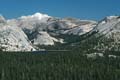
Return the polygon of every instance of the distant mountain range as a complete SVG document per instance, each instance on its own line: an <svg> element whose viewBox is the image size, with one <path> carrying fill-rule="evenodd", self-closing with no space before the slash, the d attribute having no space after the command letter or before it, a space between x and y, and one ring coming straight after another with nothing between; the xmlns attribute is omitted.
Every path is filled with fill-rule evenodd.
<svg viewBox="0 0 120 80"><path fill-rule="evenodd" d="M80 42L86 40L96 40L91 38L93 36L95 36L96 39L101 38L99 39L101 43L100 43L93 47L95 49L103 49L101 50L108 49L112 49L113 47L117 50L119 50L120 36L120 16L111 16L107 17L100 21L99 22L91 20L83 20L72 18L62 18L64 19L54 17L39 13L35 13L34 15L23 16L16 19L11 19L7 20L2 16L0 16L0 50L3 51L35 51L43 49L42 46L55 46L57 43L57 46L66 44L69 45L75 45ZM106 41L110 41L108 45L106 46L105 42L104 44L102 43Z"/></svg>

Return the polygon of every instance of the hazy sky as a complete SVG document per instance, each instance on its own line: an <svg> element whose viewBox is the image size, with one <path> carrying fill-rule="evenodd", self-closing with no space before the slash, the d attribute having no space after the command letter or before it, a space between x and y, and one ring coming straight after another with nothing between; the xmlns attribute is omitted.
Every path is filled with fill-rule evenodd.
<svg viewBox="0 0 120 80"><path fill-rule="evenodd" d="M120 0L0 0L0 14L1 14L7 18L14 18L24 15L33 14L37 12L39 12L47 14L51 16L60 17L72 17L84 19L93 19L97 20L101 19L106 16L113 15L120 15Z"/></svg>

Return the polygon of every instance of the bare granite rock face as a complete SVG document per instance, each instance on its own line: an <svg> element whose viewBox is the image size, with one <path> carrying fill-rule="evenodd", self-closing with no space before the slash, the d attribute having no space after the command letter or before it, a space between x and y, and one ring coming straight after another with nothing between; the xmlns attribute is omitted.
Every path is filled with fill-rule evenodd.
<svg viewBox="0 0 120 80"><path fill-rule="evenodd" d="M1 22L0 25L0 50L3 51L34 51L35 50L30 44L28 38L24 32L23 32L21 28L20 28L14 24L10 24L6 22L8 21L5 20L4 21L0 21Z"/></svg>
<svg viewBox="0 0 120 80"><path fill-rule="evenodd" d="M105 18L99 22L97 26L92 30L95 31L96 31L100 34L102 34L109 38L113 38L114 40L119 41L120 39L120 16L109 16Z"/></svg>
<svg viewBox="0 0 120 80"><path fill-rule="evenodd" d="M104 34L105 36L114 38L117 41L115 42L119 42L120 38L119 36L120 34L120 17L118 16L110 16L105 18L99 22L98 22L91 20L83 20L72 18L62 18L64 19L49 16L45 14L38 13L34 13L36 14L25 16L23 16L16 19L13 19L5 20L6 19L2 16L0 16L0 50L3 51L34 51L36 46L39 45L47 45L45 46L51 45L55 45L56 42L63 44L64 42L65 44L64 40L67 34L68 35L75 35L79 36L84 35L88 33L96 32L100 34ZM61 35L65 35L64 37L60 37Z"/></svg>
<svg viewBox="0 0 120 80"><path fill-rule="evenodd" d="M64 43L64 39L58 39L54 37L58 37L60 35L77 35L79 36L85 34L90 31L95 27L97 23L96 21L88 20L82 20L71 18L67 18L61 19L49 16L45 14L37 13L36 14L27 16L23 16L17 19L16 23L18 27L22 28L23 30L27 35L29 39L29 40L33 42L33 44L38 45L36 44L41 45L54 45L54 42L57 42ZM42 33L41 35L39 34Z"/></svg>

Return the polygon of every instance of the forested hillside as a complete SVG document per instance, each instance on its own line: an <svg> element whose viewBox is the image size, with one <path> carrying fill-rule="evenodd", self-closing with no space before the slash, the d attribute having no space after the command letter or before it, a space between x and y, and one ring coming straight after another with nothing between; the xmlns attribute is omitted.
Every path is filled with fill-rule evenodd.
<svg viewBox="0 0 120 80"><path fill-rule="evenodd" d="M43 47L47 49L47 51L33 52L1 52L0 55L0 80L119 80L120 78L120 53L119 55L120 52L113 48L111 50L107 49L104 50L105 46L108 46L114 40L110 39L97 37L97 38L94 36L89 36L89 39L85 40L85 39L73 44L72 42L71 45L66 44L62 45L47 46L46 48L45 46ZM89 57L85 54L92 54L95 53L99 53L103 54L103 56L99 56L99 55ZM54 50L67 50L69 51L48 51L49 50ZM103 44L104 46L102 47L99 46L99 44Z"/></svg>
<svg viewBox="0 0 120 80"><path fill-rule="evenodd" d="M0 80L119 80L120 78L120 58L110 58L106 56L104 57L91 58L87 58L86 56L81 55L81 52L77 52L78 51L74 52L50 52L38 54L28 53L15 53L5 52L0 53Z"/></svg>

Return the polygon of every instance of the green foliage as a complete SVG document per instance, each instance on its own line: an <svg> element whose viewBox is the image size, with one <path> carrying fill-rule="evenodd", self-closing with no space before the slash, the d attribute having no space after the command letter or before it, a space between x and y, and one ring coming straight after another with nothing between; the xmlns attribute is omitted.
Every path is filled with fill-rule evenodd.
<svg viewBox="0 0 120 80"><path fill-rule="evenodd" d="M56 43L56 45L52 46L37 46L39 47L48 50L71 50L69 51L56 51L36 52L1 52L0 55L0 80L120 80L120 55L120 51L116 51L114 45L110 50L104 47L110 47L111 43L112 45L114 41L113 39L109 39L102 36L96 37L96 35L92 36L88 35L90 36L81 36L83 37L74 36L74 39L69 36L64 40L69 40L69 44L62 44ZM101 50L104 55L104 57L98 57L93 59L91 58L87 58L84 54L94 53L101 52ZM108 55L116 55L119 57L115 58L113 57L109 58ZM85 37L88 37L86 40ZM60 37L64 37L66 36L62 36Z"/></svg>
<svg viewBox="0 0 120 80"><path fill-rule="evenodd" d="M89 59L82 55L81 54L80 52L48 52L44 54L45 53L38 54L40 53L21 53L5 52L1 52L0 55L0 80L119 80L120 78L120 60L119 58L113 59L115 58L110 58L106 57L102 58L98 57L97 59Z"/></svg>

